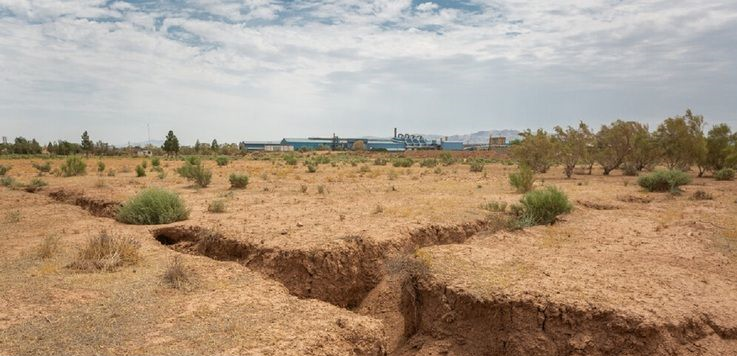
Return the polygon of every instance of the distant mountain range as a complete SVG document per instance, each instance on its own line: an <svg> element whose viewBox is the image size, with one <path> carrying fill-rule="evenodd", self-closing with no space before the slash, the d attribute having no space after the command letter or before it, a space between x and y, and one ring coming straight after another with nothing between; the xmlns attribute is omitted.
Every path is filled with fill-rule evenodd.
<svg viewBox="0 0 737 356"><path fill-rule="evenodd" d="M425 138L430 140L435 139L443 139L447 138L448 141L461 141L467 144L484 144L489 142L489 137L492 136L497 137L501 136L506 137L508 143L509 142L515 139L519 139L519 135L520 131L514 130L505 130L494 130L480 131L468 134L448 135L441 135L433 134L423 135Z"/></svg>

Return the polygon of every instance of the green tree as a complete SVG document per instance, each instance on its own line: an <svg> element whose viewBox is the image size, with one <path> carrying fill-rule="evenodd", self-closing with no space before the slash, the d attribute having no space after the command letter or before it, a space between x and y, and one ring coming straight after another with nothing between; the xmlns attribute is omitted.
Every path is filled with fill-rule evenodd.
<svg viewBox="0 0 737 356"><path fill-rule="evenodd" d="M91 141L87 131L84 131L81 137L81 144L82 150L85 154L85 156L89 156L93 149L93 142Z"/></svg>
<svg viewBox="0 0 737 356"><path fill-rule="evenodd" d="M523 137L523 140L513 145L510 152L511 157L519 162L520 166L526 166L539 173L545 173L555 161L556 149L557 144L546 131L539 129L533 134L529 129L519 135Z"/></svg>
<svg viewBox="0 0 737 356"><path fill-rule="evenodd" d="M178 139L174 134L172 130L170 130L167 135L165 139L165 141L162 147L162 148L167 154L168 155L177 155L179 151L179 143Z"/></svg>
<svg viewBox="0 0 737 356"><path fill-rule="evenodd" d="M194 149L195 153L199 154L200 152L201 147L200 147L201 145L199 139L197 139L195 145L194 144Z"/></svg>
<svg viewBox="0 0 737 356"><path fill-rule="evenodd" d="M559 126L554 127L555 133L552 138L557 142L557 156L558 160L564 167L564 172L567 178L571 177L577 164L584 161L589 153L588 147L590 143L591 132L585 123L580 122L578 129L568 126L565 130Z"/></svg>
<svg viewBox="0 0 737 356"><path fill-rule="evenodd" d="M650 132L648 126L638 123L632 123L633 135L632 150L626 160L626 165L633 167L637 171L641 171L646 168L650 168L654 166L660 158L662 154L662 152L658 146L656 140Z"/></svg>
<svg viewBox="0 0 737 356"><path fill-rule="evenodd" d="M213 139L213 140L210 147L213 153L216 154L219 152L219 145L216 139Z"/></svg>
<svg viewBox="0 0 737 356"><path fill-rule="evenodd" d="M726 124L723 123L712 127L711 131L710 129L706 138L706 146L707 152L705 161L705 165L710 169L716 171L726 167L728 158L730 154L731 148L732 135L730 127Z"/></svg>
<svg viewBox="0 0 737 356"><path fill-rule="evenodd" d="M707 149L703 131L704 120L702 115L694 115L689 108L684 116L677 116L673 118L669 118L659 125L654 135L658 146L663 150L663 159L666 165L670 169L675 169L688 170L692 164L699 164L699 177L703 174L705 167L699 163L704 162Z"/></svg>
<svg viewBox="0 0 737 356"><path fill-rule="evenodd" d="M638 123L630 121L617 120L610 125L603 125L596 136L596 161L603 167L604 175L608 175L611 171L620 167L631 152L633 148L634 137Z"/></svg>

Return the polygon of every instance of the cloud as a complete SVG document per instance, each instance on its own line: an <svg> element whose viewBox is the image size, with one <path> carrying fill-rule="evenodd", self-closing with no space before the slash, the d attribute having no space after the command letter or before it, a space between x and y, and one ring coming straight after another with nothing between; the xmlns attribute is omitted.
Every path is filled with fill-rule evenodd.
<svg viewBox="0 0 737 356"><path fill-rule="evenodd" d="M226 1L110 1L0 0L0 128L5 132L48 140L63 137L75 139L84 128L111 142L140 141L149 122L154 132L174 129L184 142L215 137L222 141L336 133L343 135L380 135L396 125L415 132L458 132L494 128L548 127L585 120L598 124L622 117L654 123L689 106L712 121L733 121L737 106L728 96L737 89L737 5L718 1L574 1L540 2L483 0L449 1L372 0L284 1L254 0Z"/></svg>

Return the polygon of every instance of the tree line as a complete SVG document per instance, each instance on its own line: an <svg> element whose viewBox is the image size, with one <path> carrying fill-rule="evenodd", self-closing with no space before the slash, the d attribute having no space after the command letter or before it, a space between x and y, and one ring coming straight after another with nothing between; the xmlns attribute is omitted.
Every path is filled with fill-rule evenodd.
<svg viewBox="0 0 737 356"><path fill-rule="evenodd" d="M204 155L217 154L234 155L240 152L238 144L219 144L215 138L210 144L197 142L194 146L180 146L178 140L172 131L167 134L165 144L161 147L152 146L148 147L118 147L102 141L93 142L88 132L84 131L79 142L71 142L64 140L59 140L42 145L35 139L28 140L24 137L16 137L14 141L6 143L0 143L0 154L31 155L45 154L56 155L114 156L135 154L137 150L151 150L154 155L163 155L164 153L174 155L181 153L187 155Z"/></svg>
<svg viewBox="0 0 737 356"><path fill-rule="evenodd" d="M552 133L539 129L535 132L527 130L520 134L523 138L512 143L510 155L521 164L539 173L546 173L553 165L561 165L566 176L570 178L577 168L582 169L590 175L594 165L598 164L602 167L604 175L609 175L613 170L620 169L627 175L637 175L640 171L653 169L656 165L663 165L670 169L689 170L694 166L698 168L698 176L703 176L707 171L715 172L725 168L737 168L737 136L727 124L721 123L713 126L706 133L704 117L687 110L685 115L668 118L658 125L654 131L650 131L647 125L634 121L617 120L607 125L602 125L598 132L592 131L587 124L581 121L577 127L555 127Z"/></svg>

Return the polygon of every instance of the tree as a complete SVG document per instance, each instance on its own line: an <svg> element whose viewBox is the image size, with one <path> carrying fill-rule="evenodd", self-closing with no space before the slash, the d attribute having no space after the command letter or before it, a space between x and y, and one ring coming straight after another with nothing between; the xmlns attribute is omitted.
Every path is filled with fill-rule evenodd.
<svg viewBox="0 0 737 356"><path fill-rule="evenodd" d="M200 153L201 145L199 139L197 139L195 144L194 147L194 151L198 154Z"/></svg>
<svg viewBox="0 0 737 356"><path fill-rule="evenodd" d="M706 138L706 146L707 152L705 160L705 165L710 169L715 171L726 167L728 158L730 153L732 135L730 127L726 124L723 123L712 127L711 131L710 129Z"/></svg>
<svg viewBox="0 0 737 356"><path fill-rule="evenodd" d="M702 115L693 115L689 108L684 116L677 116L673 118L669 118L659 125L654 135L658 146L663 150L663 159L669 169L675 169L688 170L691 165L703 162L706 151L706 141L703 134L703 128L704 120ZM700 165L699 177L703 174L704 167Z"/></svg>
<svg viewBox="0 0 737 356"><path fill-rule="evenodd" d="M569 126L564 131L559 125L554 128L555 133L553 138L557 143L557 157L559 162L563 164L564 168L564 172L567 178L571 177L577 164L585 160L589 152L588 147L590 143L591 132L585 123L580 122L578 129L573 128Z"/></svg>
<svg viewBox="0 0 737 356"><path fill-rule="evenodd" d="M611 171L620 167L633 149L634 136L638 123L630 121L626 122L618 119L609 126L603 125L596 136L596 161L603 167L604 175L608 175Z"/></svg>
<svg viewBox="0 0 737 356"><path fill-rule="evenodd" d="M84 131L81 137L82 141L81 140L81 145L82 149L85 154L85 156L89 156L89 153L92 152L93 148L93 142L91 141L87 131Z"/></svg>
<svg viewBox="0 0 737 356"><path fill-rule="evenodd" d="M524 138L519 143L512 145L510 153L511 157L518 161L521 166L526 166L539 173L545 173L555 161L555 156L557 151L556 146L557 144L548 133L539 128L536 133L532 133L529 129L519 134Z"/></svg>
<svg viewBox="0 0 737 356"><path fill-rule="evenodd" d="M211 147L210 147L213 152L213 153L217 154L219 151L219 147L218 143L216 139L213 139L212 144L211 142Z"/></svg>
<svg viewBox="0 0 737 356"><path fill-rule="evenodd" d="M365 142L362 140L358 140L353 143L352 148L355 151L364 151L366 148Z"/></svg>
<svg viewBox="0 0 737 356"><path fill-rule="evenodd" d="M653 136L649 131L648 126L635 122L632 124L633 134L632 150L629 156L625 159L626 163L625 164L632 167L637 171L641 171L646 168L652 167L659 159L662 153Z"/></svg>
<svg viewBox="0 0 737 356"><path fill-rule="evenodd" d="M171 154L177 155L179 151L179 143L178 139L174 134L172 130L170 130L167 135L165 139L165 141L162 147L162 148L167 154L168 155L173 155Z"/></svg>

